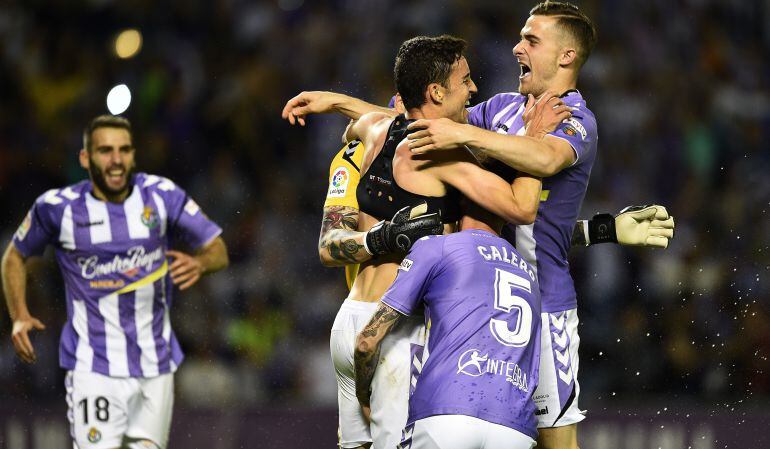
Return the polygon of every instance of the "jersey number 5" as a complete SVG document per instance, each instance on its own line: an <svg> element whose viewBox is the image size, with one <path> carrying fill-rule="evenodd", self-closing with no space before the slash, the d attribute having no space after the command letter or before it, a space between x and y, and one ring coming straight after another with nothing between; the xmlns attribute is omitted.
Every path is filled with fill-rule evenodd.
<svg viewBox="0 0 770 449"><path fill-rule="evenodd" d="M530 304L523 298L514 293L524 291L531 294L531 282L521 276L496 268L495 285L495 300L494 305L495 309L508 313L516 312L516 322L513 329L508 328L510 323L505 320L490 319L489 327L494 337L505 346L519 347L524 346L529 342L531 335L532 317L533 313Z"/></svg>

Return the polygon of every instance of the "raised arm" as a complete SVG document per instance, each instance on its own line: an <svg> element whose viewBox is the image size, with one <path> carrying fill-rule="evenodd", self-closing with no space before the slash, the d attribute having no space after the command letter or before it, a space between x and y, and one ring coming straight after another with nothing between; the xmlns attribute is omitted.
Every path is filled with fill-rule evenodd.
<svg viewBox="0 0 770 449"><path fill-rule="evenodd" d="M366 113L373 112L378 112L383 113L389 116L395 116L396 112L391 109L375 105L356 98L334 92L320 91L307 91L301 93L287 101L282 111L282 117L287 120L293 125L298 123L303 127L305 124L305 117L310 114L337 112L350 118L356 120Z"/></svg>
<svg viewBox="0 0 770 449"><path fill-rule="evenodd" d="M45 326L36 318L31 315L28 309L26 298L26 287L27 271L24 258L12 242L7 248L2 259L1 271L2 275L3 288L10 317L13 323L12 334L12 341L17 354L24 362L31 363L36 361L35 352L28 334L33 330L44 330Z"/></svg>
<svg viewBox="0 0 770 449"><path fill-rule="evenodd" d="M362 407L366 410L370 407L371 384L378 363L382 340L397 324L405 316L384 303L380 303L375 313L367 325L357 336L354 358L355 374L356 395Z"/></svg>

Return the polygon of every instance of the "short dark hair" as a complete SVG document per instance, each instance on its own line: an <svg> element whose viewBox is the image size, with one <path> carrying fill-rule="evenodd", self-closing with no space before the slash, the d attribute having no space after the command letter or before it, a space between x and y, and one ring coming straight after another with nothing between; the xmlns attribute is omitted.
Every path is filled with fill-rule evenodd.
<svg viewBox="0 0 770 449"><path fill-rule="evenodd" d="M129 120L123 117L111 115L100 115L93 119L83 131L83 148L90 152L91 148L92 135L95 130L99 128L119 128L127 130L131 135L132 133L131 125Z"/></svg>
<svg viewBox="0 0 770 449"><path fill-rule="evenodd" d="M530 10L530 16L537 15L550 16L557 19L557 24L574 38L578 47L578 68L580 68L587 60L597 41L597 31L595 26L591 20L575 5L570 3L557 1L546 1L538 4Z"/></svg>
<svg viewBox="0 0 770 449"><path fill-rule="evenodd" d="M447 35L435 37L417 36L404 42L399 49L395 60L394 77L397 92L400 94L406 108L410 109L418 107L425 103L425 91L430 83L438 83L445 87L454 63L462 57L468 44L462 39Z"/></svg>

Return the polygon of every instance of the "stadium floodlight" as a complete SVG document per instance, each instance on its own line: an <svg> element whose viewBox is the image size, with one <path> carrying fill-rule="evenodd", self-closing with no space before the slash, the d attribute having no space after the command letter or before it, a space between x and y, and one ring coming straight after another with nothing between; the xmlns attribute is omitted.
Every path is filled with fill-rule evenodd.
<svg viewBox="0 0 770 449"><path fill-rule="evenodd" d="M115 40L115 52L118 57L122 59L127 59L136 55L142 47L142 35L137 29L127 29L119 33L119 34Z"/></svg>
<svg viewBox="0 0 770 449"><path fill-rule="evenodd" d="M106 101L109 112L114 115L119 115L127 110L131 101L131 93L127 85L121 84L113 87L108 93Z"/></svg>

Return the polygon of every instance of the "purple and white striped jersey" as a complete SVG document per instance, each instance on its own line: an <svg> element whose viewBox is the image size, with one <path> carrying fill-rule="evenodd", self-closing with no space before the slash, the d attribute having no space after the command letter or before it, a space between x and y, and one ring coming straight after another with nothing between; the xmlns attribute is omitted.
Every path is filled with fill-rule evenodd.
<svg viewBox="0 0 770 449"><path fill-rule="evenodd" d="M541 306L535 273L507 241L489 232L472 229L453 234L424 238L416 242L402 263L395 281L382 298L382 302L404 314L415 313L423 303L430 322L429 336L422 360L414 359L414 366L421 369L410 401L408 423L435 415L450 414L471 416L515 429L533 438L537 437L535 407L532 396L537 385L540 355Z"/></svg>
<svg viewBox="0 0 770 449"><path fill-rule="evenodd" d="M564 103L573 108L572 117L561 123L551 135L565 140L575 149L576 163L553 176L543 179L541 200L535 224L523 226L507 225L502 234L504 238L508 239L535 269L539 279L542 298L543 312L557 312L577 307L576 294L573 281L570 274L567 256L571 243L572 232L586 192L591 171L596 155L598 138L596 120L582 96L577 90L570 90L561 97ZM527 97L517 93L502 93L469 109L469 123L501 134L523 135L525 131L522 116Z"/></svg>
<svg viewBox="0 0 770 449"><path fill-rule="evenodd" d="M221 234L221 228L206 217L195 202L170 180L158 176L139 173L133 177L131 193L122 204L101 201L93 196L91 182L87 180L61 189L50 190L38 198L14 236L13 243L23 256L41 255L48 244L54 245L56 258L64 279L67 308L67 320L60 339L60 366L66 370L90 371L113 377L151 377L175 371L184 357L171 327L169 316L172 289L165 252L176 239L181 239L194 249L203 246Z"/></svg>

